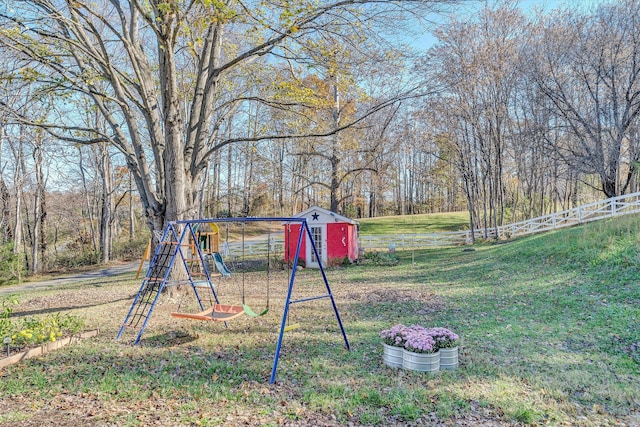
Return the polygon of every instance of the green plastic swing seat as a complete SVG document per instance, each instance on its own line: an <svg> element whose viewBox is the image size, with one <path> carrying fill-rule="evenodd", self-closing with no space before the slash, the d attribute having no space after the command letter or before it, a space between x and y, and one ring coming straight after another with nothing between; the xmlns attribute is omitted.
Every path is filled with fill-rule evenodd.
<svg viewBox="0 0 640 427"><path fill-rule="evenodd" d="M269 309L268 307L263 310L262 312L258 313L254 312L248 305L244 304L242 306L246 315L250 317L256 317L263 316L268 313Z"/></svg>

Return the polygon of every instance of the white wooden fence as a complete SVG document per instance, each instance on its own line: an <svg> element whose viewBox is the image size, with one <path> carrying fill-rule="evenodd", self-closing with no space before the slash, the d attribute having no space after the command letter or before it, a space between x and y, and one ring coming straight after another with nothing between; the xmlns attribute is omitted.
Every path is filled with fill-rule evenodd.
<svg viewBox="0 0 640 427"><path fill-rule="evenodd" d="M619 196L592 203L556 213L546 215L529 220L503 226L489 230L491 236L495 236L497 232L499 237L512 236L520 236L562 228L597 220L610 218L612 217L640 212L640 192Z"/></svg>
<svg viewBox="0 0 640 427"><path fill-rule="evenodd" d="M500 237L499 238L523 236L552 230L612 217L640 212L640 192L607 199L559 212L542 216L528 220L493 228L487 230L486 236L490 238ZM395 245L395 250L407 250L439 246L449 246L470 244L472 240L470 231L461 231L426 234L409 234L360 236L360 247L365 250L388 250L391 245ZM485 238L484 229L476 229L475 238Z"/></svg>
<svg viewBox="0 0 640 427"><path fill-rule="evenodd" d="M521 236L558 229L601 219L640 212L640 192L620 196L584 205L564 211L542 216L528 220L493 228L487 230L486 236L490 238L504 238ZM471 231L448 232L380 235L359 235L359 247L365 251L373 251L388 250L392 247L396 250L408 250L425 248L463 245L472 243ZM266 241L245 242L245 255L267 255L267 245ZM284 243L284 234L271 234L272 242L271 252L275 254L281 254ZM230 242L228 251L231 256L240 257L242 253L242 246L240 242ZM485 238L485 233L483 229L476 229L475 234L476 238Z"/></svg>
<svg viewBox="0 0 640 427"><path fill-rule="evenodd" d="M399 250L407 250L432 247L451 246L461 245L471 243L471 231L460 231L458 232L446 232L422 234L403 234L359 236L359 248L364 251L377 250L388 250L392 249Z"/></svg>

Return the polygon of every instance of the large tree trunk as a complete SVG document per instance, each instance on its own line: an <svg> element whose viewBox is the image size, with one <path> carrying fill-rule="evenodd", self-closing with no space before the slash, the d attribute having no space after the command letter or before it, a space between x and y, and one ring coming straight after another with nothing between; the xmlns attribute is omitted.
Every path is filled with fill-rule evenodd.
<svg viewBox="0 0 640 427"><path fill-rule="evenodd" d="M2 176L0 174L0 199L1 203L0 208L1 211L0 224L2 227L3 238L1 243L5 243L13 240L13 231L11 225L11 213L10 202L11 196L7 186Z"/></svg>
<svg viewBox="0 0 640 427"><path fill-rule="evenodd" d="M79 171L80 173L82 184L90 230L92 245L94 251L97 251L98 247L98 239L96 234L94 212L92 200L87 182L86 173L84 165L84 156L82 152L82 147L78 146Z"/></svg>
<svg viewBox="0 0 640 427"><path fill-rule="evenodd" d="M5 181L1 169L0 171L0 225L2 230L3 236L1 243L2 244L13 240L13 230L11 226L11 195ZM2 164L3 143L5 138L5 130L4 126L0 125L0 164Z"/></svg>
<svg viewBox="0 0 640 427"><path fill-rule="evenodd" d="M46 262L46 214L46 195L43 168L42 140L37 140L34 145L33 157L36 181L36 185L34 193L34 211L32 233L31 239L32 247L31 273L36 273L42 271Z"/></svg>
<svg viewBox="0 0 640 427"><path fill-rule="evenodd" d="M131 171L129 171L128 174L129 179L128 182L128 194L129 204L128 208L129 224L129 242L133 241L133 239L135 232L135 221L133 203L133 189Z"/></svg>
<svg viewBox="0 0 640 427"><path fill-rule="evenodd" d="M102 182L101 197L101 203L100 242L101 263L109 263L112 250L112 245L113 209L113 189L112 172L108 149L106 145L101 144L98 148L98 156L97 160L99 173Z"/></svg>

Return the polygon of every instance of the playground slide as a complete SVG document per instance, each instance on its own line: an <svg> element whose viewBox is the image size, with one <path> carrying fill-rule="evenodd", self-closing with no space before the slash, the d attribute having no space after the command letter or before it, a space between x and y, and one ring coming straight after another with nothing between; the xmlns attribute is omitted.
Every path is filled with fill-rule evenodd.
<svg viewBox="0 0 640 427"><path fill-rule="evenodd" d="M230 271L225 264L220 254L216 252L213 253L213 257L216 267L217 271L224 277L228 277L232 276Z"/></svg>

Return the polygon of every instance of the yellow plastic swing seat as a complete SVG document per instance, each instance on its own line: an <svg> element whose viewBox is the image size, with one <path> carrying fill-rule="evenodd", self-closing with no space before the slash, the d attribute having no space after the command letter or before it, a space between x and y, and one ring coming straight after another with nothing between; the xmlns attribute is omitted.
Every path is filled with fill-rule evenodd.
<svg viewBox="0 0 640 427"><path fill-rule="evenodd" d="M190 319L206 321L217 321L222 322L231 320L244 314L244 308L240 306L216 304L206 310L196 314L186 313L172 312L171 316L178 318Z"/></svg>

